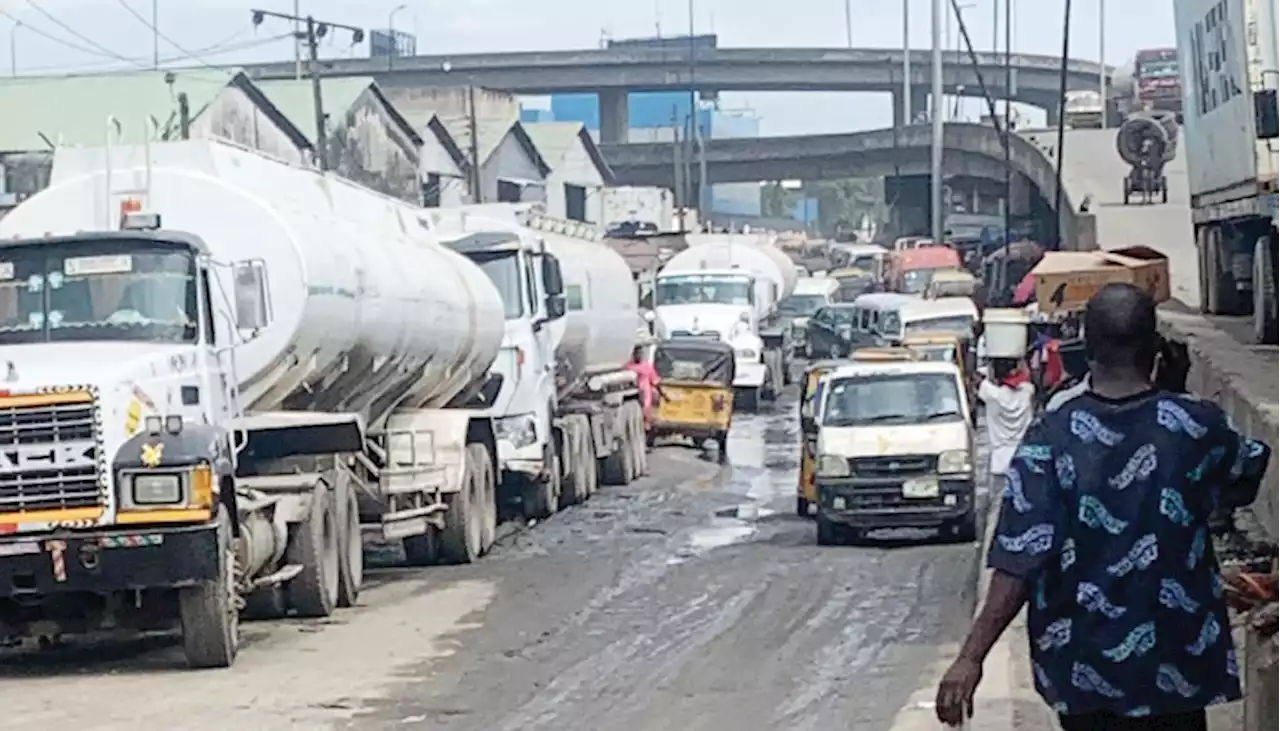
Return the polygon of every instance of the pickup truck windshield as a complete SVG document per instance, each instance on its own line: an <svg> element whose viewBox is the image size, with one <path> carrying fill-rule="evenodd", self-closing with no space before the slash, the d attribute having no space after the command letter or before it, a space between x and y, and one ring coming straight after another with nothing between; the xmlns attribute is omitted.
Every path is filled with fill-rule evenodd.
<svg viewBox="0 0 1280 731"><path fill-rule="evenodd" d="M724 275L692 275L663 276L657 283L656 305L705 304L721 304L748 305L752 304L751 284L749 278Z"/></svg>
<svg viewBox="0 0 1280 731"><path fill-rule="evenodd" d="M173 245L113 238L72 241L0 249L0 345L76 341L195 342L198 335L196 264L191 251Z"/></svg>
<svg viewBox="0 0 1280 731"><path fill-rule="evenodd" d="M827 384L828 395L823 412L822 425L832 427L879 426L937 423L962 420L960 396L956 376L944 373L904 373L853 376L832 381Z"/></svg>

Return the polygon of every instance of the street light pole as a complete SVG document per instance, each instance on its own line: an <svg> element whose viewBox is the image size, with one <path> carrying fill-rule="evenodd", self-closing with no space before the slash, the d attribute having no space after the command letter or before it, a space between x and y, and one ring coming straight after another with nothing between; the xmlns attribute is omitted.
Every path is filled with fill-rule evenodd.
<svg viewBox="0 0 1280 731"><path fill-rule="evenodd" d="M853 36L852 21L851 0L845 0L844 4L846 28L847 44L847 48L853 48Z"/></svg>
<svg viewBox="0 0 1280 731"><path fill-rule="evenodd" d="M932 120L931 159L931 188L932 238L935 243L941 244L944 240L944 218L945 214L943 202L943 137L944 133L943 114L943 52L942 38L944 14L943 0L933 0L931 18L932 54Z"/></svg>
<svg viewBox="0 0 1280 731"><path fill-rule="evenodd" d="M1108 81L1106 67L1106 48L1105 43L1106 17L1106 0L1099 0L1099 84L1102 107L1102 126L1106 129L1108 122Z"/></svg>
<svg viewBox="0 0 1280 731"><path fill-rule="evenodd" d="M912 90L911 77L911 61L909 0L902 0L903 44L902 114L903 124L908 125L912 124L912 107L911 94Z"/></svg>
<svg viewBox="0 0 1280 731"><path fill-rule="evenodd" d="M388 55L388 70L393 69L393 61L399 51L395 33L394 24L396 14L406 9L406 4L400 4L390 11L388 15L388 39L391 44Z"/></svg>
<svg viewBox="0 0 1280 731"><path fill-rule="evenodd" d="M11 76L16 78L17 62L16 36L19 28L23 27L22 21L14 21L10 31L10 54Z"/></svg>

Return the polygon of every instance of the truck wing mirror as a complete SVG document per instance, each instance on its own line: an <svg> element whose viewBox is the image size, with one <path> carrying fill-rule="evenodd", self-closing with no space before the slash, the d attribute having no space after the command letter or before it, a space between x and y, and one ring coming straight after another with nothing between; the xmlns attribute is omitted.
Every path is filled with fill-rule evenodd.
<svg viewBox="0 0 1280 731"><path fill-rule="evenodd" d="M548 296L558 296L564 294L564 285L560 261L553 255L544 253L541 257L541 267L544 290Z"/></svg>
<svg viewBox="0 0 1280 731"><path fill-rule="evenodd" d="M565 295L549 295L546 299L547 320L556 320L564 317L567 311L567 301Z"/></svg>
<svg viewBox="0 0 1280 731"><path fill-rule="evenodd" d="M236 263L234 267L234 287L236 314L236 325L238 330L255 332L265 327L270 321L265 270L265 262L258 260L249 260Z"/></svg>

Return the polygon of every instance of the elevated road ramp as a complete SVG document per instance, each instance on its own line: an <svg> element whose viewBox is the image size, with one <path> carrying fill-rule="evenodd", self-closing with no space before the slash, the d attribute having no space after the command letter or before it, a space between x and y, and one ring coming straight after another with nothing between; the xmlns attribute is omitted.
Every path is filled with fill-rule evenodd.
<svg viewBox="0 0 1280 731"><path fill-rule="evenodd" d="M1069 199L1078 206L1088 199L1089 212L1094 213L1098 248L1111 249L1134 245L1144 245L1159 251L1169 258L1172 296L1192 310L1198 310L1200 298L1196 256L1190 212L1186 165L1181 153L1185 146L1179 145L1179 154L1164 169L1169 189L1168 203L1143 204L1135 197L1129 205L1124 205L1124 181L1130 167L1120 158L1115 145L1115 130L1067 130L1064 143L1066 155L1063 173L1064 187ZM1057 158L1056 129L1023 131L1022 136L1044 151L1056 163Z"/></svg>

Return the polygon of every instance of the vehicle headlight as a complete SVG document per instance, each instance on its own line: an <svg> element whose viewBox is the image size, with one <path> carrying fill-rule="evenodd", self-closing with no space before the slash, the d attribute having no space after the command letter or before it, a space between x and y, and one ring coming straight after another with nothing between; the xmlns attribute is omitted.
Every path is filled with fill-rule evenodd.
<svg viewBox="0 0 1280 731"><path fill-rule="evenodd" d="M522 448L537 442L537 425L533 414L521 414L502 418L497 420L495 425L496 437L508 441L516 448Z"/></svg>
<svg viewBox="0 0 1280 731"><path fill-rule="evenodd" d="M938 473L943 474L969 473L972 472L973 467L968 450L951 450L940 454L938 460Z"/></svg>
<svg viewBox="0 0 1280 731"><path fill-rule="evenodd" d="M179 474L165 473L163 474L139 474L132 476L130 485L132 501L135 505L144 506L175 504L183 502L182 480Z"/></svg>
<svg viewBox="0 0 1280 731"><path fill-rule="evenodd" d="M848 477L851 473L851 469L848 461L845 457L834 455L820 455L817 460L816 465L816 475L824 477Z"/></svg>
<svg viewBox="0 0 1280 731"><path fill-rule="evenodd" d="M736 359L741 360L755 361L759 359L759 354L756 350L748 348L738 349L735 352Z"/></svg>

